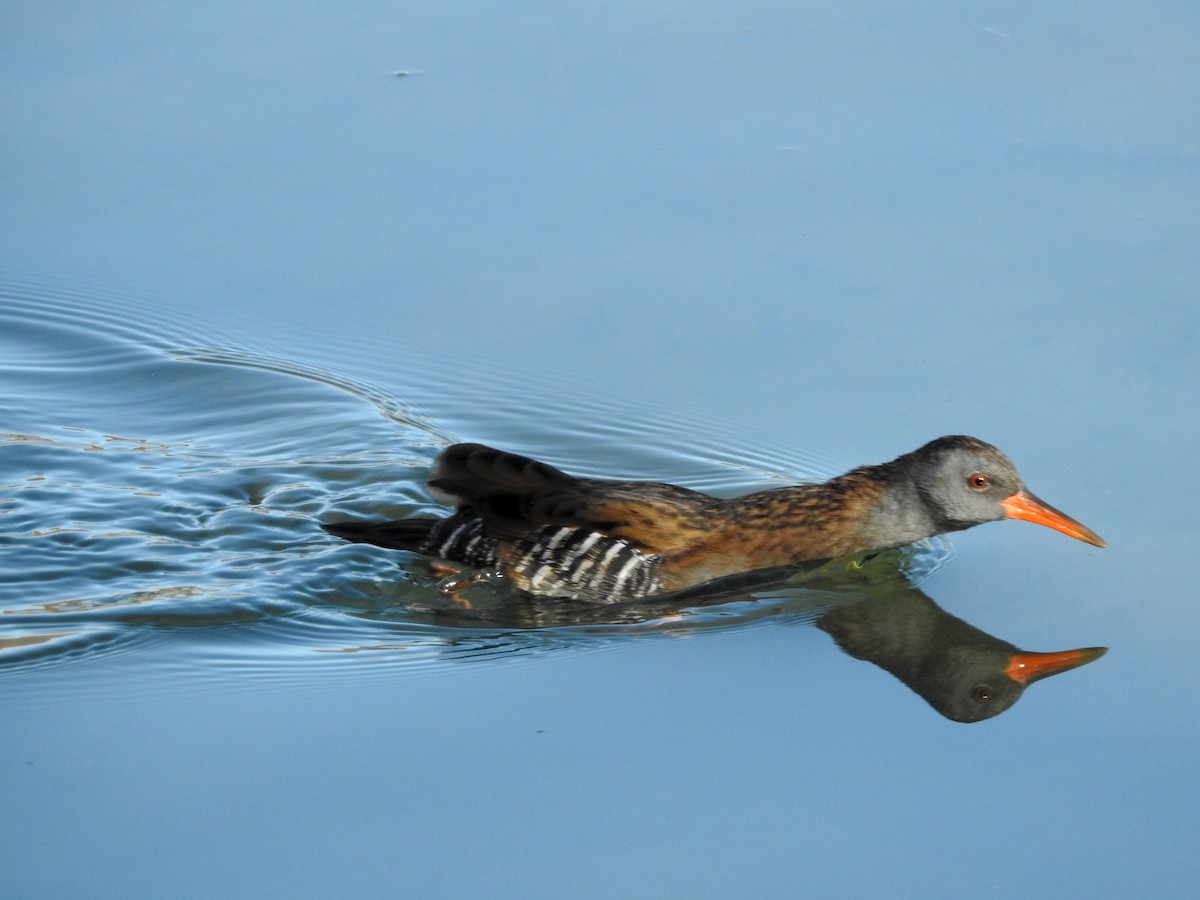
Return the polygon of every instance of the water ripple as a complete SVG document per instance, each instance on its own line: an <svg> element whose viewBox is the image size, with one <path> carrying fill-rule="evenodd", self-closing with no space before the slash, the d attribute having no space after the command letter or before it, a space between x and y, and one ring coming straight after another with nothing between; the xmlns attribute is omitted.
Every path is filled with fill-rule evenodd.
<svg viewBox="0 0 1200 900"><path fill-rule="evenodd" d="M461 437L448 422L469 421L484 432L471 435L530 452L581 474L663 479L718 493L735 493L773 483L823 477L844 467L818 454L764 451L741 437L679 414L649 411L562 388L557 396L511 380L482 363L465 363L431 387L423 361L414 353L398 387L327 369L179 322L159 306L77 289L26 284L0 285L0 422L0 672L73 665L88 659L168 646L170 665L212 677L236 668L286 680L336 667L369 674L621 646L631 640L661 639L810 618L828 596L802 587L754 593L719 606L672 609L583 609L491 597L470 611L443 605L424 562L328 539L316 523L333 511L398 516L434 510L422 484L438 449ZM939 541L906 553L903 564L919 579L945 562L949 545ZM500 411L520 408L520 441L507 442Z"/></svg>

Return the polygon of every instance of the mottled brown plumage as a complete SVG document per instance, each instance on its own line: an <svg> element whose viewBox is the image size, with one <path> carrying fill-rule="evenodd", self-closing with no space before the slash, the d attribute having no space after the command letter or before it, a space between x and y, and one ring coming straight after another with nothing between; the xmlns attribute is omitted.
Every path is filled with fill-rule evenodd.
<svg viewBox="0 0 1200 900"><path fill-rule="evenodd" d="M476 444L452 445L438 457L428 484L431 496L456 508L454 516L383 522L342 522L322 526L345 539L412 551L483 568L500 568L518 588L535 594L611 602L678 590L731 574L900 546L926 537L1009 516L1037 521L1098 546L1104 544L1093 532L1026 492L1014 467L999 450L975 438L942 437L889 463L862 467L824 483L777 488L725 500L670 484L579 478L532 459Z"/></svg>

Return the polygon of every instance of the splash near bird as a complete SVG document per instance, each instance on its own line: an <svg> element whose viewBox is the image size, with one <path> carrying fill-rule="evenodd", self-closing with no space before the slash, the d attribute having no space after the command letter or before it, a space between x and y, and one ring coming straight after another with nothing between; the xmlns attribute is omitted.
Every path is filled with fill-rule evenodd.
<svg viewBox="0 0 1200 900"><path fill-rule="evenodd" d="M436 459L428 484L430 496L456 509L448 518L420 517L394 521L344 521L322 525L326 531L348 540L408 551L484 570L499 570L519 589L534 595L607 603L634 600L680 590L739 573L898 547L919 540L1007 517L1039 523L1100 548L1105 544L1098 534L1028 492L1011 461L994 446L968 436L946 436L886 463L860 467L826 482L769 489L726 500L671 484L575 477L538 461L478 444L449 445Z"/></svg>

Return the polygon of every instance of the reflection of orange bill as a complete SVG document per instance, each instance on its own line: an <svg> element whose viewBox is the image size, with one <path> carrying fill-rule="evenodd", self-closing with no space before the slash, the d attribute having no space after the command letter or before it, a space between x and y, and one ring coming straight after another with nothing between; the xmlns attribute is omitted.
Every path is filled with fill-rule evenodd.
<svg viewBox="0 0 1200 900"><path fill-rule="evenodd" d="M1022 519L1052 528L1070 536L1098 547L1105 547L1105 543L1095 532L1041 500L1024 489L1001 502L1008 518Z"/></svg>

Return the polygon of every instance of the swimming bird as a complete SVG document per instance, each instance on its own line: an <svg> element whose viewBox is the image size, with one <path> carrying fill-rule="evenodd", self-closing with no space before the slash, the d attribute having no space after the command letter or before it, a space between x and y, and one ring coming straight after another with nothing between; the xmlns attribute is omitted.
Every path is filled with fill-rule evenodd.
<svg viewBox="0 0 1200 900"><path fill-rule="evenodd" d="M432 498L455 508L453 515L386 521L341 521L321 525L326 531L348 540L412 552L506 575L515 587L530 594L602 602L627 601L676 591L734 574L898 547L918 540L1008 517L1036 522L1101 548L1105 544L1093 531L1029 493L1011 461L994 446L968 436L946 436L883 464L862 466L823 483L778 487L725 500L672 484L576 477L530 458L472 443L450 445L436 458L427 487Z"/></svg>

